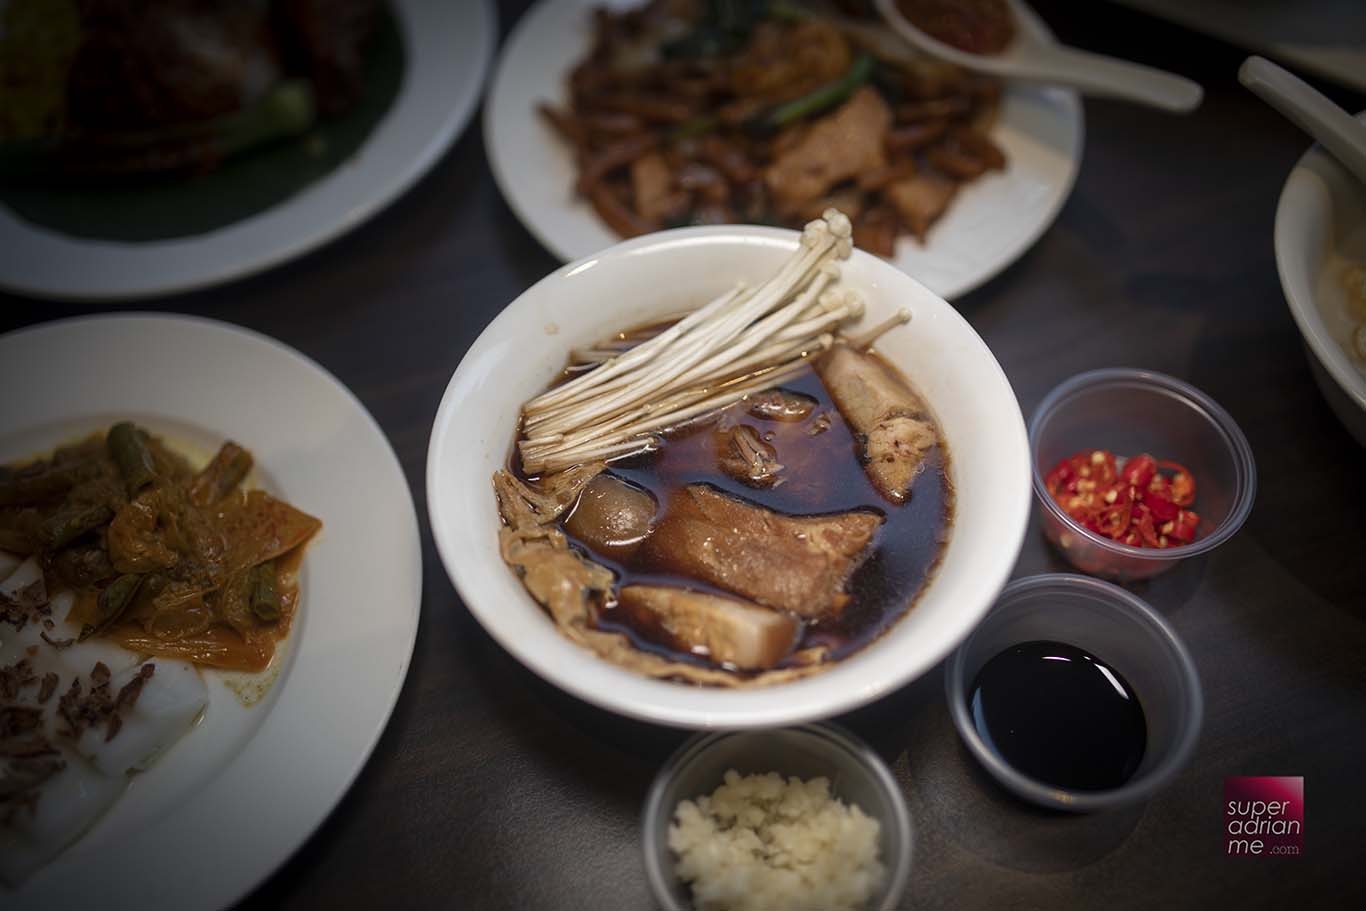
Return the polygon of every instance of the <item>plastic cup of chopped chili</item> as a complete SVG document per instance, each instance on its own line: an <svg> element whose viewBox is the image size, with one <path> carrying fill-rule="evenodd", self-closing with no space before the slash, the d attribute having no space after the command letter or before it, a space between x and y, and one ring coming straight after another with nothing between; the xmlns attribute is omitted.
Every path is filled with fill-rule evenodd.
<svg viewBox="0 0 1366 911"><path fill-rule="evenodd" d="M1029 432L1033 464L1033 482L1045 535L1074 568L1089 574L1123 581L1151 578L1187 558L1213 550L1237 532L1251 511L1256 491L1256 470L1251 448L1232 416L1208 396L1179 379L1150 371L1127 368L1111 368L1082 373L1063 382L1046 395L1031 419ZM1151 466L1139 458L1145 454L1154 457Z"/></svg>

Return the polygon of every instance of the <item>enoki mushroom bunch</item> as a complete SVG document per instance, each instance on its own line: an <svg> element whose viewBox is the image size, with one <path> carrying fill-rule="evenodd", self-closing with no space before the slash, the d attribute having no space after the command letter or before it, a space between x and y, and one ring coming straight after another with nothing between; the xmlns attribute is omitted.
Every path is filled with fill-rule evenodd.
<svg viewBox="0 0 1366 911"><path fill-rule="evenodd" d="M831 208L804 228L798 250L773 277L753 289L742 283L653 336L625 349L608 342L579 353L593 368L524 405L519 446L524 469L530 474L545 474L587 461L618 458L658 448L662 431L771 387L794 375L833 344L835 331L842 322L862 315L863 303L854 291L833 287L839 276L838 261L848 258L852 248L850 219Z"/></svg>

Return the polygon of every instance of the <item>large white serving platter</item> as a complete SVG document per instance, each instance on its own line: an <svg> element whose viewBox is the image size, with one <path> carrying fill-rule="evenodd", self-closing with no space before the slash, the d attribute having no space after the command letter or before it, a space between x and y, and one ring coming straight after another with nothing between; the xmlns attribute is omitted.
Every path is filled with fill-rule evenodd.
<svg viewBox="0 0 1366 911"><path fill-rule="evenodd" d="M1082 108L1074 91L1012 84L1006 90L992 136L1009 158L1006 170L965 185L944 217L931 229L925 246L906 236L899 241L893 263L940 296L953 300L982 284L1019 258L1051 225L1071 191L1080 164L1084 133ZM572 66L585 56L592 36L590 10L601 5L617 8L639 5L640 0L542 0L525 14L505 43L491 81L483 115L488 158L501 191L520 220L545 247L565 261L575 260L620 240L574 192L576 172L571 150L535 110L539 102L561 103L565 96L565 79ZM1032 16L1021 25L1037 34L1050 34L1040 20Z"/></svg>
<svg viewBox="0 0 1366 911"><path fill-rule="evenodd" d="M421 596L421 552L411 495L393 451L374 420L350 392L317 364L278 342L221 322L159 315L128 315L59 321L0 336L0 462L31 456L127 418L188 449L211 453L228 437L253 451L256 484L323 520L323 529L309 546L300 570L301 604L273 685L260 703L245 708L216 672L206 673L211 701L201 723L138 777L111 811L59 858L12 893L0 885L0 908L215 908L228 906L269 875L297 849L339 801L369 756L399 695L415 640Z"/></svg>
<svg viewBox="0 0 1366 911"><path fill-rule="evenodd" d="M485 74L497 43L496 13L491 0L390 0L404 45L405 69L398 97L355 155L324 177L270 209L212 232L178 239L132 243L76 238L33 225L0 206L0 288L37 297L109 301L186 291L241 278L302 255L356 227L411 187L451 147L480 101Z"/></svg>

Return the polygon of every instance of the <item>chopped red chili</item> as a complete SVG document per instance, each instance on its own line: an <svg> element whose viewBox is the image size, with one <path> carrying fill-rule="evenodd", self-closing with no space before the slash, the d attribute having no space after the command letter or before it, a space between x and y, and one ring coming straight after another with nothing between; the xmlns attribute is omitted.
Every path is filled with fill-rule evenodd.
<svg viewBox="0 0 1366 911"><path fill-rule="evenodd" d="M1173 472L1170 482L1170 498L1180 506L1187 506L1193 504L1195 497L1195 482L1190 472L1178 463L1167 461L1159 463L1160 467Z"/></svg>
<svg viewBox="0 0 1366 911"><path fill-rule="evenodd" d="M1160 461L1145 453L1125 459L1122 468L1114 454L1104 450L1085 450L1059 462L1045 477L1045 486L1052 497L1078 524L1099 535L1135 547L1163 548L1188 544L1195 540L1200 520L1198 514L1188 508L1195 500L1196 486L1192 474L1181 464L1167 460Z"/></svg>
<svg viewBox="0 0 1366 911"><path fill-rule="evenodd" d="M1156 460L1145 453L1127 460L1123 469L1120 473L1120 478L1124 483L1136 488L1146 488L1156 474L1157 468Z"/></svg>

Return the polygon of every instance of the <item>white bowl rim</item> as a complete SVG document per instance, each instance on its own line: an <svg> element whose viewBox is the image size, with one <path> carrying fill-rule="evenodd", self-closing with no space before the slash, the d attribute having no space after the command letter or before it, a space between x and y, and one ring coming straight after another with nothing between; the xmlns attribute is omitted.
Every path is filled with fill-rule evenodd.
<svg viewBox="0 0 1366 911"><path fill-rule="evenodd" d="M1279 280L1291 315L1305 343L1336 383L1362 410L1366 412L1366 379L1351 365L1347 354L1329 334L1319 310L1317 300L1317 274L1305 277L1309 287L1302 293L1296 290L1297 276L1290 274L1286 251L1299 235L1290 224L1290 213L1298 208L1309 210L1317 208L1308 194L1308 181L1316 168L1339 169L1346 180L1356 180L1321 146L1315 143L1300 157L1287 177L1278 200L1274 226L1274 248ZM1366 122L1366 110L1356 114L1357 119ZM1326 217L1328 213L1318 213L1320 217Z"/></svg>
<svg viewBox="0 0 1366 911"><path fill-rule="evenodd" d="M798 724L825 719L875 701L928 672L954 650L988 612L1011 575L1023 544L1032 507L1031 460L1025 423L1014 390L996 358L968 321L952 306L889 263L856 248L852 253L886 285L907 284L936 303L936 317L951 321L975 343L982 357L976 383L1000 385L1014 404L1013 419L1000 428L999 470L1005 472L1008 458L1016 462L1010 497L999 500L1000 515L992 531L1000 558L971 580L970 598L960 606L956 622L916 664L896 661L891 653L866 661L881 640L875 640L837 666L811 677L769 687L740 690L683 685L654 679L614 666L556 632L565 647L557 654L564 661L545 662L506 628L467 568L475 562L456 547L439 506L445 486L441 464L445 430L461 407L457 390L483 354L489 338L509 327L527 323L532 299L550 285L585 269L674 246L721 244L780 246L795 250L800 231L747 224L675 228L630 239L560 267L521 293L486 328L466 352L447 386L435 416L428 449L426 491L430 525L436 549L462 603L490 636L523 665L554 686L592 705L641 721L691 729L732 730ZM864 669L876 666L877 674L862 674L858 685L834 689L828 681L857 657ZM575 671L587 672L589 668L610 668L622 686L599 690L585 683ZM733 704L741 699L762 701L762 706ZM641 698L641 692L655 692L660 698ZM937 577L918 596L923 600Z"/></svg>

